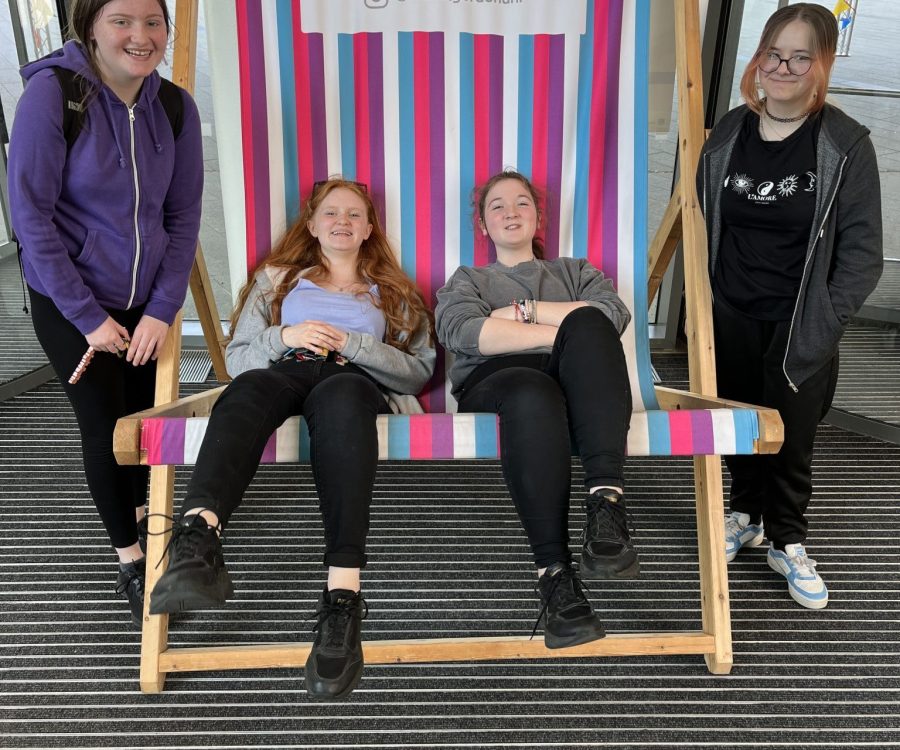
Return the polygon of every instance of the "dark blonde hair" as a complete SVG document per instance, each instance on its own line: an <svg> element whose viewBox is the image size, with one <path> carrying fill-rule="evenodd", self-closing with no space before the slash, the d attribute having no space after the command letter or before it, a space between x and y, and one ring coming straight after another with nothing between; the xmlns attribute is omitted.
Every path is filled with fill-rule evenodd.
<svg viewBox="0 0 900 750"><path fill-rule="evenodd" d="M102 80L99 67L96 60L96 44L92 39L92 29L103 8L112 0L73 0L68 28L68 37L80 43L86 55L91 70L98 80ZM171 22L169 12L165 0L157 0L159 4L165 23L167 34L171 33Z"/></svg>
<svg viewBox="0 0 900 750"><path fill-rule="evenodd" d="M378 287L378 297L372 296L373 303L381 309L386 321L385 342L407 352L411 336L424 325L433 332L433 316L420 291L400 267L382 228L370 196L359 183L334 176L317 188L304 205L299 216L275 245L268 256L254 269L239 294L237 305L231 317L231 334L255 284L255 276L259 271L269 267L285 271L268 300L268 325L280 325L283 300L302 275L312 281L325 280L329 273L328 259L323 255L318 239L311 234L308 225L323 199L335 189L344 188L361 198L366 206L367 220L372 226L371 234L361 245L358 256L357 269L360 276Z"/></svg>
<svg viewBox="0 0 900 750"><path fill-rule="evenodd" d="M793 21L801 21L807 24L810 31L810 53L813 59L812 65L807 75L811 75L817 80L810 112L817 112L824 106L830 75L835 59L838 33L837 22L833 14L823 6L811 3L795 3L779 9L766 22L756 51L745 69L741 79L740 88L743 99L751 109L758 113L762 113L764 106L758 90L757 81L760 62L773 46L781 31Z"/></svg>
<svg viewBox="0 0 900 750"><path fill-rule="evenodd" d="M484 223L484 215L487 197L491 189L499 183L508 179L518 180L531 195L540 218L542 211L541 207L543 200L542 195L526 176L513 169L507 169L490 177L486 182L473 190L472 197L473 214L477 224L479 222ZM536 235L532 241L532 248L534 256L540 259L544 259L544 247L542 238Z"/></svg>

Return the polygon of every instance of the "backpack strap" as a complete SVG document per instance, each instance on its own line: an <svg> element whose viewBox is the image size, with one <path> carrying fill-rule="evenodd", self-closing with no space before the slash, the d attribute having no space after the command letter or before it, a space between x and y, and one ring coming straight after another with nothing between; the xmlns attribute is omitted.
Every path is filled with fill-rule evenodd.
<svg viewBox="0 0 900 750"><path fill-rule="evenodd" d="M174 138L177 140L183 128L184 112L184 101L180 90L178 86L165 78L160 78L160 87L157 96L165 111L171 126Z"/></svg>
<svg viewBox="0 0 900 750"><path fill-rule="evenodd" d="M59 66L52 67L61 88L63 112L62 127L67 146L67 151L69 151L83 128L87 116L85 111L84 102L87 92L84 79L73 71Z"/></svg>
<svg viewBox="0 0 900 750"><path fill-rule="evenodd" d="M88 91L85 80L73 71L55 65L52 69L56 76L61 90L63 109L62 127L68 150L70 150L84 126L87 116L84 104ZM179 137L183 127L184 113L184 102L178 86L164 78L160 78L160 86L157 96L164 109L175 139Z"/></svg>

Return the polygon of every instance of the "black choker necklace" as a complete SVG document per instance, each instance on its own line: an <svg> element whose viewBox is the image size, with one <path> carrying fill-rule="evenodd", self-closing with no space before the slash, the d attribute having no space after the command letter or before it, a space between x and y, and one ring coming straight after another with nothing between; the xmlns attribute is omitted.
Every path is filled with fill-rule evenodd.
<svg viewBox="0 0 900 750"><path fill-rule="evenodd" d="M800 121L809 116L810 112L807 112L797 116L785 118L775 116L770 113L767 106L764 102L764 110L767 117L776 122L781 123L791 123Z"/></svg>

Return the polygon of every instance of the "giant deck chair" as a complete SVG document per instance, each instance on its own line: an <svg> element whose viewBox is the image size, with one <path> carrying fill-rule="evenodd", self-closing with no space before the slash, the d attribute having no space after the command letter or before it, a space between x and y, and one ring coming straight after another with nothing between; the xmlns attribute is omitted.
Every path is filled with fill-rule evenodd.
<svg viewBox="0 0 900 750"><path fill-rule="evenodd" d="M239 116L233 118L242 145L241 184L225 214L245 216L242 236L248 269L262 258L317 181L335 173L366 183L401 254L402 265L430 299L458 265L490 262L491 247L474 234L468 197L473 186L507 165L516 165L552 198L545 210L547 256L583 255L610 276L635 317L624 336L635 408L627 445L629 455L694 455L695 459L702 631L618 634L575 648L551 651L526 636L364 642L367 663L652 654L703 654L712 673L728 673L732 662L719 454L773 452L781 445L778 413L653 386L648 339L647 132L649 1L577 0L561 15L557 2L534 0L519 14L505 6L430 3L424 16L409 2L394 16L383 0L281 0L269 3L233 0L215 11L229 15L209 23L214 54L235 56L240 77ZM436 379L421 396L426 415L388 415L377 418L381 459L498 458L496 414L453 414L440 357ZM218 389L144 411L119 422L116 439L120 461L152 465L150 513L172 515L172 466L194 462ZM167 672L231 668L303 666L310 643L168 649L168 617L144 614L141 689L160 691ZM709 296L704 287L705 248L695 200L680 201L678 195L693 196L691 169L666 216L680 215L687 251L692 383L701 393L714 394ZM701 140L699 73L697 18L694 0L676 0L681 88L681 163L695 164ZM308 437L300 417L288 420L269 440L263 462L302 462L308 459ZM158 560L165 544L162 536L150 536L149 558ZM148 566L146 588L151 591L163 568ZM533 32L535 7L552 7ZM381 21L402 25L400 30L372 31ZM163 531L163 518L151 515L151 531Z"/></svg>

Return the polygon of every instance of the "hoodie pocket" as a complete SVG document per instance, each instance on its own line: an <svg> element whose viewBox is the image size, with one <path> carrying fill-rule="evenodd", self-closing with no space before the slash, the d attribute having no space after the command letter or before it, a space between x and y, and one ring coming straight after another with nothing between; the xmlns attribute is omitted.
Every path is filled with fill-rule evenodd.
<svg viewBox="0 0 900 750"><path fill-rule="evenodd" d="M73 262L86 284L102 304L112 304L120 308L125 306L130 295L131 265L134 251L132 238L101 230L90 230L80 253L73 258Z"/></svg>

